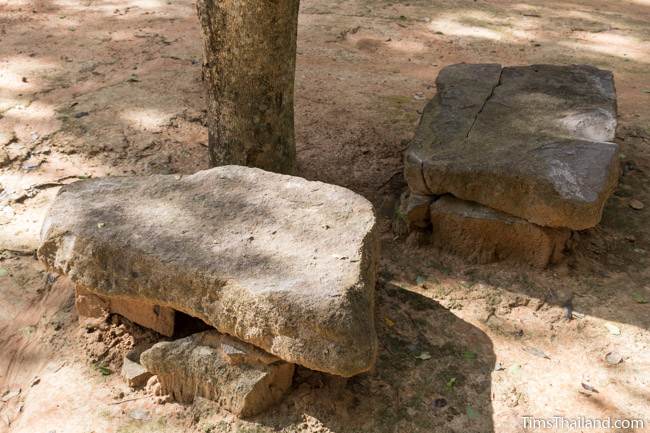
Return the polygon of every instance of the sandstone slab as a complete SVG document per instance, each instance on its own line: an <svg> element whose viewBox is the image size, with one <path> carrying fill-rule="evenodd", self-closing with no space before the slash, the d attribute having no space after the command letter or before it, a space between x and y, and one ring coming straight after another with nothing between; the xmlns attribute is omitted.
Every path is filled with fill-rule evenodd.
<svg viewBox="0 0 650 433"><path fill-rule="evenodd" d="M425 108L415 136L405 155L405 176L411 190L416 193L432 195L451 194L461 199L473 201L544 226L584 229L595 226L600 220L604 203L613 191L619 177L618 146L613 142L616 126L616 95L611 72L584 65L561 66L547 65L508 67L492 64L458 64L443 68L437 79L437 95Z"/></svg>
<svg viewBox="0 0 650 433"><path fill-rule="evenodd" d="M508 215L473 202L464 201L450 196L443 196L431 204L432 243L438 248L460 256L472 262L481 264L502 261L508 261L531 265L538 268L543 268L561 259L571 235L570 230L539 226L519 218Z"/></svg>
<svg viewBox="0 0 650 433"><path fill-rule="evenodd" d="M197 396L216 401L222 407L237 415L245 417L260 413L270 406L280 401L291 385L295 365L285 362L251 345L214 331L204 331L179 340L158 343L143 353L140 358L147 370L157 376L163 394L169 394L177 401L191 403Z"/></svg>
<svg viewBox="0 0 650 433"><path fill-rule="evenodd" d="M344 188L240 166L224 166L183 177L170 175L93 179L78 182L62 187L44 223L39 257L52 269L67 275L78 285L87 288L100 296L136 300L178 310L202 320L218 330L255 345L285 360L313 369L350 377L373 367L378 347L374 324L374 290L378 245L373 207L366 199Z"/></svg>

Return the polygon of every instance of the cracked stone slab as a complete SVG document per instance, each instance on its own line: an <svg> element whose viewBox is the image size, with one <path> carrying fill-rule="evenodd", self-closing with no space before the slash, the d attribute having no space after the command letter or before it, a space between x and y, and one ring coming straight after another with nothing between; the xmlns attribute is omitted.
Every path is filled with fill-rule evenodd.
<svg viewBox="0 0 650 433"><path fill-rule="evenodd" d="M291 386L295 364L285 362L251 345L214 331L206 331L177 340L158 343L140 355L141 362L148 371L156 375L161 386L162 393L171 395L177 402L191 403L197 396L215 401L223 408L239 416L246 417L256 415L281 400Z"/></svg>
<svg viewBox="0 0 650 433"><path fill-rule="evenodd" d="M51 269L67 275L76 284L104 297L143 302L180 311L200 319L219 330L259 347L285 360L316 370L348 377L369 370L376 359L377 341L374 324L374 291L378 244L373 206L363 197L345 188L245 167L225 166L199 172L189 176L159 175L143 177L121 177L86 180L63 186L44 223L39 257Z"/></svg>
<svg viewBox="0 0 650 433"><path fill-rule="evenodd" d="M458 64L443 68L437 79L438 93L425 109L413 140L405 155L405 176L411 190L420 194L439 195L448 193L465 200L470 200L543 226L564 227L580 230L595 226L600 220L604 204L615 188L619 176L618 145L613 142L616 126L616 97L612 73L585 65L560 66L546 65L507 67L491 64Z"/></svg>
<svg viewBox="0 0 650 433"><path fill-rule="evenodd" d="M571 230L539 226L524 220L489 208L474 202L469 202L445 195L431 204L430 209L432 232L432 242L435 247L463 257L469 261L480 264L502 261L507 261L530 265L542 269L562 259L571 235Z"/></svg>

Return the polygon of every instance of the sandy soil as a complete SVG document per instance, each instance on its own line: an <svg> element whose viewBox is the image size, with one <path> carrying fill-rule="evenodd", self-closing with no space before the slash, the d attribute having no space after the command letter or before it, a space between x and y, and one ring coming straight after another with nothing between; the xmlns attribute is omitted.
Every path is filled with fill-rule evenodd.
<svg viewBox="0 0 650 433"><path fill-rule="evenodd" d="M377 319L381 350L376 372L345 381L300 369L290 396L277 409L249 421L237 420L202 400L191 406L163 403L143 391L130 391L114 372L113 355L129 345L130 329L117 322L101 332L78 328L70 289L45 272L33 256L43 216L59 185L90 176L135 173L189 173L207 167L205 103L200 75L200 37L193 4L186 0L34 0L9 0L0 5L0 432L193 432L216 433L291 432L382 433L523 431L522 416L646 418L646 429L608 431L650 431L650 229L648 225L650 156L650 0L507 1L459 0L392 2L383 0L303 1L300 14L296 101L299 175L349 187L374 201L381 221L383 257L378 288ZM542 272L502 265L473 266L394 236L390 229L391 212L403 186L400 158L427 98L435 94L435 77L442 66L455 62L548 63L589 63L614 71L619 98L620 124L617 140L622 146L623 176L598 228L580 233L575 255L563 265ZM628 206L633 198L646 204L641 211Z"/></svg>

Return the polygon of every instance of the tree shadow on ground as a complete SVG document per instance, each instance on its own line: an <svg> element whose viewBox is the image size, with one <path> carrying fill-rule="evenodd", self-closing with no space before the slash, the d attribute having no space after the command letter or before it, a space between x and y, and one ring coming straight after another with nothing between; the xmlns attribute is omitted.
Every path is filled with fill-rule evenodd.
<svg viewBox="0 0 650 433"><path fill-rule="evenodd" d="M496 363L491 341L482 331L457 317L434 301L386 282L379 282L376 317L379 342L379 353L376 367L373 372L345 379L299 368L294 379L294 389L279 407L253 421L278 430L298 426L304 422L315 428L321 426L337 433L372 433L451 431L493 432L490 377Z"/></svg>

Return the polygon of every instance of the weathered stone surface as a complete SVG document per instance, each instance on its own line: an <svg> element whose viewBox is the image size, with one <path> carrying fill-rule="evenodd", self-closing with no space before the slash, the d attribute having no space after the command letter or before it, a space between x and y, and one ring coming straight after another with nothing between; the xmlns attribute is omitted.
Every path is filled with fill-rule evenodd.
<svg viewBox="0 0 650 433"><path fill-rule="evenodd" d="M121 373L122 378L123 378L129 387L138 388L145 386L148 380L151 378L152 374L143 367L140 362L140 358L142 353L146 347L136 347L128 352L123 358Z"/></svg>
<svg viewBox="0 0 650 433"><path fill-rule="evenodd" d="M81 181L62 188L45 222L38 256L51 268L68 275L76 283L102 296L129 298L179 310L201 319L221 331L253 344L288 361L313 369L343 376L351 376L370 369L376 357L377 342L374 324L374 290L378 243L372 206L366 199L344 188L244 167L226 165L185 177L165 176L110 178Z"/></svg>
<svg viewBox="0 0 650 433"><path fill-rule="evenodd" d="M457 199L451 196L444 196L431 204L432 244L438 248L461 256L472 262L481 264L499 261L509 261L531 265L535 267L542 268L561 259L571 234L570 230L538 226L534 224L475 203Z"/></svg>
<svg viewBox="0 0 650 433"><path fill-rule="evenodd" d="M101 297L81 287L75 286L75 306L80 319L89 318L106 319L110 313L110 301L106 298ZM62 276L58 279L68 279ZM72 282L69 283L74 286Z"/></svg>
<svg viewBox="0 0 650 433"><path fill-rule="evenodd" d="M599 222L605 201L614 190L618 177L618 146L612 142L616 126L616 98L612 73L584 65L563 66L541 65L502 68L498 65L459 64L443 68L437 80L438 93L425 109L415 137L405 155L405 176L411 190L417 193L433 195L450 193L459 198L476 202L541 225L577 229L590 228Z"/></svg>
<svg viewBox="0 0 650 433"><path fill-rule="evenodd" d="M175 313L174 309L154 304L131 298L108 297L99 295L77 284L75 290L75 303L77 311L81 319L86 318L106 318L110 313L118 314L126 318L135 323L153 330L165 336L172 336L174 332L175 317Z"/></svg>
<svg viewBox="0 0 650 433"><path fill-rule="evenodd" d="M279 401L291 386L295 364L285 362L251 345L214 331L205 331L179 340L158 343L141 355L141 362L149 371L157 375L163 393L171 394L175 400L190 403L197 396L216 401L224 408L240 416L251 416L261 412Z"/></svg>
<svg viewBox="0 0 650 433"><path fill-rule="evenodd" d="M406 190L401 196L398 212L398 217L403 219L408 226L409 229L426 228L429 224L429 207L432 201L432 197L427 195L423 195L415 193Z"/></svg>

